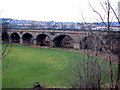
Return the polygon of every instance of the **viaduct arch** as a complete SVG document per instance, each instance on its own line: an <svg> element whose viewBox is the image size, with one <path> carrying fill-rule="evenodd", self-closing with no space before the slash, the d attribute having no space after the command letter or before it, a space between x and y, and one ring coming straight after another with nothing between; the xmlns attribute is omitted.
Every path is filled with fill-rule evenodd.
<svg viewBox="0 0 120 90"><path fill-rule="evenodd" d="M99 39L92 35L90 36L83 37L83 39L81 39L80 44L80 48L83 49L96 50L102 51L102 43Z"/></svg>
<svg viewBox="0 0 120 90"><path fill-rule="evenodd" d="M71 48L75 47L73 45L74 40L71 36L63 34L64 35L59 35L54 38L53 39L54 47L58 47L59 48L60 47Z"/></svg>
<svg viewBox="0 0 120 90"><path fill-rule="evenodd" d="M36 45L39 46L50 46L50 42L51 40L50 36L49 36L46 34L38 34L36 38L35 37L36 41Z"/></svg>
<svg viewBox="0 0 120 90"><path fill-rule="evenodd" d="M13 43L20 43L20 37L18 33L14 32L10 35L10 41Z"/></svg>
<svg viewBox="0 0 120 90"><path fill-rule="evenodd" d="M6 32L2 32L2 41L5 43L9 42L9 34Z"/></svg>
<svg viewBox="0 0 120 90"><path fill-rule="evenodd" d="M33 44L33 35L29 33L24 33L22 36L22 41L23 39L22 43L27 45L32 44Z"/></svg>
<svg viewBox="0 0 120 90"><path fill-rule="evenodd" d="M26 45L33 45L42 46L59 47L70 48L81 49L79 48L83 49L87 49L102 50L102 45L100 40L92 35L90 31L73 31L75 30L68 31L62 30L64 31L60 30L23 30L15 29L9 30L8 28L7 32L3 32L2 35L2 41L6 42L10 41L8 42L18 43ZM120 32L111 32L111 35L116 36L118 37L116 38L112 38L108 40L107 36L107 32L97 31L93 31L98 37L103 39L104 41L105 42L110 44L111 42L114 47L114 44L120 43ZM117 45L116 48L113 49L119 48L118 47Z"/></svg>

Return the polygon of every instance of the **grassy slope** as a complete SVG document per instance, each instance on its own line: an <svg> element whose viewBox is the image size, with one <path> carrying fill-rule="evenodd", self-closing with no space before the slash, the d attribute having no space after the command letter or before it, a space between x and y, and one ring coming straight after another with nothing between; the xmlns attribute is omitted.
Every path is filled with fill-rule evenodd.
<svg viewBox="0 0 120 90"><path fill-rule="evenodd" d="M3 87L21 87L29 87L33 86L33 83L37 81L41 82L41 83L46 85L47 86L59 86L59 82L62 81L55 75L57 75L64 71L64 69L63 69L66 65L67 57L71 58L70 57L72 53L71 53L68 51L59 50L46 48L40 48L30 47L24 46L14 45L11 51L8 55L9 56L5 57L3 64Z"/></svg>
<svg viewBox="0 0 120 90"><path fill-rule="evenodd" d="M59 76L62 72L66 72L66 63L69 61L74 60L73 56L76 55L80 57L80 58L84 58L84 55L78 54L80 53L71 52L63 50L54 49L46 48L30 47L17 45L13 45L13 47L11 51L4 60L3 65L3 87L6 88L30 88L33 86L34 82L39 81L43 85L44 83L46 87L65 87L69 86L67 84L62 85L63 78L60 78Z"/></svg>

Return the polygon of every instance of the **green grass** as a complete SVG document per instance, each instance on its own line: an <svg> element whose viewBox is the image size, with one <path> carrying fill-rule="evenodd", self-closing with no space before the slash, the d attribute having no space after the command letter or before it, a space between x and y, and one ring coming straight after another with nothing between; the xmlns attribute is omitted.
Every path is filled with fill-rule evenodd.
<svg viewBox="0 0 120 90"><path fill-rule="evenodd" d="M61 76L64 71L66 73L68 69L68 62L71 62L75 60L75 57L80 59L81 57L81 60L85 60L83 59L87 57L86 56L82 54L75 52L69 52L71 51L57 49L45 48L34 47L17 45L13 45L13 46L9 54L4 58L3 63L3 73L2 81L3 79L2 85L3 83L3 88L29 88L33 87L34 82L38 81L39 82L46 87L69 87L69 84L62 82L65 80ZM108 66L108 61L105 61L105 62L104 66Z"/></svg>
<svg viewBox="0 0 120 90"><path fill-rule="evenodd" d="M60 73L64 71L64 67L66 67L66 61L67 57L70 57L71 52L67 51L54 49L44 48L39 48L16 45L13 45L11 52L4 58L3 65L3 87L7 88L8 87L14 88L18 87L22 88L27 87L27 88L33 86L34 82L38 81L48 87L52 87L61 86L58 84L61 84L61 79L56 76L60 74Z"/></svg>

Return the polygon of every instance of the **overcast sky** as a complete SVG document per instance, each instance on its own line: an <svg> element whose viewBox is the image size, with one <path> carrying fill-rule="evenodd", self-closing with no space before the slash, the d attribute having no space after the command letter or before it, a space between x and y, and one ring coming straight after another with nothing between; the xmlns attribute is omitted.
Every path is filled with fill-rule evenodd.
<svg viewBox="0 0 120 90"><path fill-rule="evenodd" d="M79 22L83 21L82 16L82 14L87 22L91 22L100 21L98 17L91 9L88 3L88 0L0 0L0 17L18 19L32 20L45 21L52 21L73 22ZM100 5L99 0L89 0L93 7L98 11L104 16L105 15L103 10L101 6ZM120 0L111 0L111 2L114 8L116 9L117 7L117 2ZM116 21L114 18L113 21ZM104 1L106 0L102 0Z"/></svg>

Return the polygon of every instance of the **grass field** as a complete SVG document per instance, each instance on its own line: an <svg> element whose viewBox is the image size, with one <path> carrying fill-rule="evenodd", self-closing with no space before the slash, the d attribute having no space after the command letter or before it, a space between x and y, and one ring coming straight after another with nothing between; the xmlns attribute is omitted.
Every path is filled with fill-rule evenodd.
<svg viewBox="0 0 120 90"><path fill-rule="evenodd" d="M69 87L69 84L63 82L63 78L60 77L63 72L67 72L67 65L68 61L70 62L74 60L76 56L78 56L83 60L86 56L76 52L71 52L67 50L54 49L48 48L44 48L25 46L17 45L13 45L13 46L9 54L4 58L3 63L3 73L2 81L3 79L2 85L3 83L3 88L29 88L33 87L34 82L38 81L39 82L46 87ZM105 61L105 66L107 66L108 62L109 61Z"/></svg>

